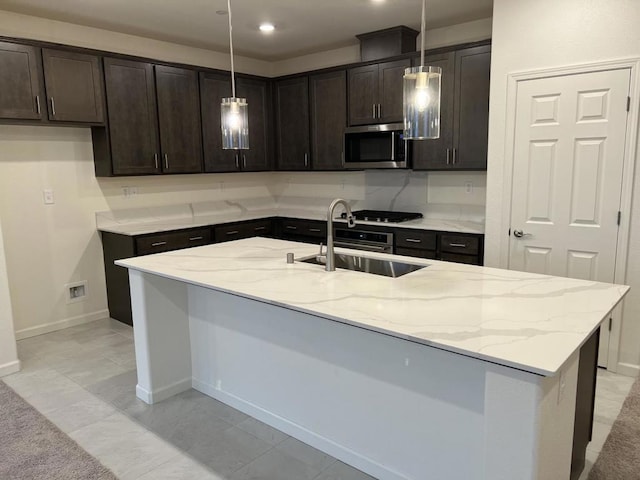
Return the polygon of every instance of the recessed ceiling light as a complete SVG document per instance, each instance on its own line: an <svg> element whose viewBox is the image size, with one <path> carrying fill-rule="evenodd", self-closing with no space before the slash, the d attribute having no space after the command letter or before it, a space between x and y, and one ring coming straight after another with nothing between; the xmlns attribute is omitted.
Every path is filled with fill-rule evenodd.
<svg viewBox="0 0 640 480"><path fill-rule="evenodd" d="M273 24L269 23L262 23L259 27L260 31L267 33L273 32L275 30L275 26Z"/></svg>

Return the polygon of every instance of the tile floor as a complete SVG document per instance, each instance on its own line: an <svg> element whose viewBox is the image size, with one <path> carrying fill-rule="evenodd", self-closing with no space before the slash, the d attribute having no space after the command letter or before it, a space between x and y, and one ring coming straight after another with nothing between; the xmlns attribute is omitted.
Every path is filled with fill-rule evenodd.
<svg viewBox="0 0 640 480"><path fill-rule="evenodd" d="M113 320L103 320L19 341L18 348L23 371L3 378L5 382L122 479L159 480L165 479L214 480L365 480L371 477L273 428L194 390L188 391L152 406L147 405L135 397L136 376L132 328ZM594 435L587 452L587 467L580 479L584 480L595 460L633 382L630 378L600 370L598 378Z"/></svg>

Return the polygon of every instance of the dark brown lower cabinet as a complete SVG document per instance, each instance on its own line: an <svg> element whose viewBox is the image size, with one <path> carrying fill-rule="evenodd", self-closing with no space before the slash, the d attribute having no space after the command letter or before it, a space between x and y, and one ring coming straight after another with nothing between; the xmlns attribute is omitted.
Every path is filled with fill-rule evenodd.
<svg viewBox="0 0 640 480"><path fill-rule="evenodd" d="M420 230L416 229L395 229L395 253L399 255L413 256L421 258L434 259L452 262L477 265L483 265L483 235L478 234L452 233Z"/></svg>

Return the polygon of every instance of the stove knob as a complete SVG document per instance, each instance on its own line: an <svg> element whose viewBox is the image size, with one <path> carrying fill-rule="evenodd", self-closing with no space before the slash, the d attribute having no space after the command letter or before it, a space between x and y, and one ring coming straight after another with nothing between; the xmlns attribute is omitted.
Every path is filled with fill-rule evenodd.
<svg viewBox="0 0 640 480"><path fill-rule="evenodd" d="M364 221L368 221L369 220L367 216L365 216L364 219Z"/></svg>
<svg viewBox="0 0 640 480"><path fill-rule="evenodd" d="M389 221L388 217L387 219L386 217L384 220L385 223L388 223Z"/></svg>
<svg viewBox="0 0 640 480"><path fill-rule="evenodd" d="M377 222L381 222L382 220L379 216L377 219Z"/></svg>

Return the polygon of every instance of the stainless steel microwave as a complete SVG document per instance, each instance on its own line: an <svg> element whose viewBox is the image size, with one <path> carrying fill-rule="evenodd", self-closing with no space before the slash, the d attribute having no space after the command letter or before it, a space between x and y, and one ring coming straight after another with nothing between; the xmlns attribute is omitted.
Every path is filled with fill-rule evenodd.
<svg viewBox="0 0 640 480"><path fill-rule="evenodd" d="M361 169L382 168L386 169L393 168L408 168L408 149L407 142L403 137L404 124L400 123L395 124L385 124L350 127L345 129L344 142L344 155L343 164L345 168Z"/></svg>

